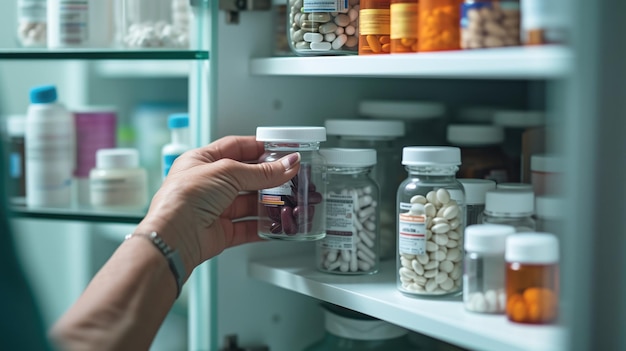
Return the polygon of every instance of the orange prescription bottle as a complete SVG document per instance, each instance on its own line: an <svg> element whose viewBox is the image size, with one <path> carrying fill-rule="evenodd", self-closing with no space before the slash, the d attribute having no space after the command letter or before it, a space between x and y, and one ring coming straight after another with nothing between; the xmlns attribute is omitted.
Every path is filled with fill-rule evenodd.
<svg viewBox="0 0 626 351"><path fill-rule="evenodd" d="M391 52L390 35L390 0L361 0L360 4L359 25L359 38L358 55L387 54Z"/></svg>
<svg viewBox="0 0 626 351"><path fill-rule="evenodd" d="M417 37L418 33L418 0L391 0L390 10L391 26L391 31L390 35L391 39L391 53L409 53L418 51Z"/></svg>
<svg viewBox="0 0 626 351"><path fill-rule="evenodd" d="M460 7L463 0L420 0L418 7L418 51L435 51L456 50L460 50Z"/></svg>
<svg viewBox="0 0 626 351"><path fill-rule="evenodd" d="M555 322L557 319L559 292L558 270L559 250L558 240L555 235L547 233L518 233L507 237L505 253L506 265L506 315L510 321L528 324L546 324Z"/></svg>

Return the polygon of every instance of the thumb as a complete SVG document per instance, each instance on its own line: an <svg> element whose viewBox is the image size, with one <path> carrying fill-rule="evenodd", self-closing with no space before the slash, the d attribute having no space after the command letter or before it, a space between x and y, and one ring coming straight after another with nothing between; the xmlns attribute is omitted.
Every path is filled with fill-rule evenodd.
<svg viewBox="0 0 626 351"><path fill-rule="evenodd" d="M285 156L280 159L275 161L256 164L240 164L241 168L237 170L235 176L239 179L239 184L243 190L251 191L275 187L285 183L297 175L299 169L301 157L300 153L296 152Z"/></svg>

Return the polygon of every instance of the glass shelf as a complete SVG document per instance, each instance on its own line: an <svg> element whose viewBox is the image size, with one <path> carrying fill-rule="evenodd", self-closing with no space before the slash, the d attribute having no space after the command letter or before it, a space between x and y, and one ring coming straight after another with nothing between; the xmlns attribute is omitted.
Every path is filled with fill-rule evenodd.
<svg viewBox="0 0 626 351"><path fill-rule="evenodd" d="M136 224L140 222L146 214L146 210L142 211L110 211L76 207L68 208L29 208L22 204L11 204L10 209L11 214L15 218L43 219L52 220L77 221L90 222L115 223Z"/></svg>
<svg viewBox="0 0 626 351"><path fill-rule="evenodd" d="M147 50L102 49L60 49L56 50L40 49L0 49L0 60L102 60L209 60L209 51L203 50L167 50L163 49Z"/></svg>

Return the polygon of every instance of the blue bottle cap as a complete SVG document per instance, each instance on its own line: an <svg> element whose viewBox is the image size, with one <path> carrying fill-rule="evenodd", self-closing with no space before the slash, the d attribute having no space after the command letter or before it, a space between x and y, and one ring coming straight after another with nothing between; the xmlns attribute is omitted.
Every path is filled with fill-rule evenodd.
<svg viewBox="0 0 626 351"><path fill-rule="evenodd" d="M188 114L184 113L180 113L176 114L173 114L168 117L168 128L171 129L184 128L189 126L189 118Z"/></svg>
<svg viewBox="0 0 626 351"><path fill-rule="evenodd" d="M31 103L36 104L41 104L52 103L57 101L57 91L55 86L51 85L46 85L44 86L40 86L32 88L30 92L30 99Z"/></svg>

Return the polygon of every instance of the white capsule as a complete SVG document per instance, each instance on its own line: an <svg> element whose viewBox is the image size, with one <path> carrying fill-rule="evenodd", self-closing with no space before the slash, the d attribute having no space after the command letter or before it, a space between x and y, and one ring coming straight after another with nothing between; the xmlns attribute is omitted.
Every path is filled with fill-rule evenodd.
<svg viewBox="0 0 626 351"><path fill-rule="evenodd" d="M424 265L424 269L427 270L432 270L438 267L438 262L434 260L430 260L427 264Z"/></svg>
<svg viewBox="0 0 626 351"><path fill-rule="evenodd" d="M340 266L340 271L344 273L348 272L349 270L349 263L347 262L342 262Z"/></svg>
<svg viewBox="0 0 626 351"><path fill-rule="evenodd" d="M419 276L413 281L417 284L423 286L426 284L427 280L428 279L422 276Z"/></svg>
<svg viewBox="0 0 626 351"><path fill-rule="evenodd" d="M375 260L376 258L376 256L372 250L362 243L358 243L357 246L358 249L362 251L372 259Z"/></svg>
<svg viewBox="0 0 626 351"><path fill-rule="evenodd" d="M341 257L344 262L349 262L350 260L350 254L349 250L343 249L345 250L341 250Z"/></svg>
<svg viewBox="0 0 626 351"><path fill-rule="evenodd" d="M443 216L445 218L449 220L451 220L455 218L458 214L459 210L458 206L446 206L448 207L444 207Z"/></svg>
<svg viewBox="0 0 626 351"><path fill-rule="evenodd" d="M372 192L372 188L371 186L367 186L363 188L363 193L366 194L371 194Z"/></svg>
<svg viewBox="0 0 626 351"><path fill-rule="evenodd" d="M347 41L347 37L345 34L341 34L337 36L337 37L332 43L332 47L334 50L338 50L342 48L346 42Z"/></svg>
<svg viewBox="0 0 626 351"><path fill-rule="evenodd" d="M435 216L437 211L435 205L432 204L432 203L428 203L424 205L424 209L425 213L428 217L433 217Z"/></svg>
<svg viewBox="0 0 626 351"><path fill-rule="evenodd" d="M471 308L473 311L480 312L485 312L487 309L487 307L485 299L482 293L475 293L472 297L471 301L470 302Z"/></svg>
<svg viewBox="0 0 626 351"><path fill-rule="evenodd" d="M363 261L358 261L358 268L362 271L369 271L372 267L369 262Z"/></svg>
<svg viewBox="0 0 626 351"><path fill-rule="evenodd" d="M460 235L456 230L452 230L447 233L449 239L455 240L459 240L460 239Z"/></svg>
<svg viewBox="0 0 626 351"><path fill-rule="evenodd" d="M428 202L432 204L437 207L438 207L439 202L438 202L436 193L435 191L431 191L427 193L426 197Z"/></svg>
<svg viewBox="0 0 626 351"><path fill-rule="evenodd" d="M324 35L324 41L328 42L332 42L336 37L336 34L332 33L329 33Z"/></svg>
<svg viewBox="0 0 626 351"><path fill-rule="evenodd" d="M446 258L446 253L440 250L433 252L431 252L430 257L432 260L441 261L445 260Z"/></svg>
<svg viewBox="0 0 626 351"><path fill-rule="evenodd" d="M356 229L360 231L364 228L361 222L357 217L358 216L354 216L352 222Z"/></svg>
<svg viewBox="0 0 626 351"><path fill-rule="evenodd" d="M438 250L438 246L434 242L430 241L427 241L426 244L426 251L429 252L434 252Z"/></svg>
<svg viewBox="0 0 626 351"><path fill-rule="evenodd" d="M409 260L403 257L400 257L401 266L406 268L411 269L412 267L412 263L411 265L412 260Z"/></svg>
<svg viewBox="0 0 626 351"><path fill-rule="evenodd" d="M371 248L374 247L374 243L372 239L366 234L363 232L359 232L359 234L358 234L361 239L367 246Z"/></svg>
<svg viewBox="0 0 626 351"><path fill-rule="evenodd" d="M405 277L405 276L400 275L399 278L400 281L404 284L409 284L414 282L414 280L410 278Z"/></svg>
<svg viewBox="0 0 626 351"><path fill-rule="evenodd" d="M327 255L327 259L332 262L336 261L337 259L338 254L338 250L336 249L330 249Z"/></svg>
<svg viewBox="0 0 626 351"><path fill-rule="evenodd" d="M373 266L375 263L374 259L371 258L371 257L364 253L360 250L358 250L357 253L357 257L363 261Z"/></svg>
<svg viewBox="0 0 626 351"><path fill-rule="evenodd" d="M440 234L447 233L450 229L450 225L449 225L445 223L438 223L440 224L433 225L432 229L431 229L433 233Z"/></svg>
<svg viewBox="0 0 626 351"><path fill-rule="evenodd" d="M450 222L450 229L454 230L458 228L460 226L460 222L458 218L456 218L451 221Z"/></svg>
<svg viewBox="0 0 626 351"><path fill-rule="evenodd" d="M412 270L404 267L402 267L399 269L399 273L400 275L406 277L404 278L409 278L414 280L417 279L418 275Z"/></svg>
<svg viewBox="0 0 626 351"><path fill-rule="evenodd" d="M493 313L498 312L498 299L496 291L491 289L486 291L485 290L484 297L486 304L486 311L484 312Z"/></svg>
<svg viewBox="0 0 626 351"><path fill-rule="evenodd" d="M448 224L448 222L445 218L441 217L436 217L434 218L433 219L433 225L439 224L442 223Z"/></svg>
<svg viewBox="0 0 626 351"><path fill-rule="evenodd" d="M321 24L318 29L319 33L323 34L324 35L332 33L336 34L335 31L336 31L338 27L335 23L331 22L329 22L327 23Z"/></svg>
<svg viewBox="0 0 626 351"><path fill-rule="evenodd" d="M415 259L416 257L416 255L409 254L405 253L401 253L401 257L405 258L409 260Z"/></svg>
<svg viewBox="0 0 626 351"><path fill-rule="evenodd" d="M411 260L410 263L411 267L415 273L419 275L423 275L424 273L424 269L422 265L416 260Z"/></svg>
<svg viewBox="0 0 626 351"><path fill-rule="evenodd" d="M373 221L369 220L371 221L367 221L364 223L364 227L368 230L373 231L376 229L376 225Z"/></svg>
<svg viewBox="0 0 626 351"><path fill-rule="evenodd" d="M358 204L359 208L362 208L370 205L373 201L373 197L370 195L364 195L358 199Z"/></svg>
<svg viewBox="0 0 626 351"><path fill-rule="evenodd" d="M319 43L311 43L310 46L311 50L318 51L328 51L332 49L331 43L325 42L321 42Z"/></svg>
<svg viewBox="0 0 626 351"><path fill-rule="evenodd" d="M330 264L327 269L330 271L332 271L336 270L341 267L342 262L338 260Z"/></svg>
<svg viewBox="0 0 626 351"><path fill-rule="evenodd" d="M447 243L445 245L446 248L456 248L458 245L458 241L450 239L449 239Z"/></svg>
<svg viewBox="0 0 626 351"><path fill-rule="evenodd" d="M375 213L376 208L370 206L358 212L358 217L362 219L365 218L366 218Z"/></svg>
<svg viewBox="0 0 626 351"><path fill-rule="evenodd" d="M426 240L430 240L432 237L432 231L430 230L426 230Z"/></svg>
<svg viewBox="0 0 626 351"><path fill-rule="evenodd" d="M415 195L410 199L410 203L413 204L420 204L425 205L427 201L425 197L421 195Z"/></svg>
<svg viewBox="0 0 626 351"><path fill-rule="evenodd" d="M448 203L450 200L450 196L449 192L445 189L443 188L441 188L437 190L436 195L438 202L439 202L444 205Z"/></svg>
<svg viewBox="0 0 626 351"><path fill-rule="evenodd" d="M425 213L425 206L422 204L418 203L414 203L413 205L412 203L410 210L409 209L409 214L413 216L424 215Z"/></svg>
<svg viewBox="0 0 626 351"><path fill-rule="evenodd" d="M455 264L455 266L450 274L449 274L452 279L456 281L462 276L462 269L460 265Z"/></svg>
<svg viewBox="0 0 626 351"><path fill-rule="evenodd" d="M454 263L448 260L445 260L440 263L439 268L442 271L446 273L450 273L453 271L454 267Z"/></svg>
<svg viewBox="0 0 626 351"><path fill-rule="evenodd" d="M448 278L448 274L444 272L439 272L435 277L435 281L439 284L443 283L446 279L450 279Z"/></svg>

